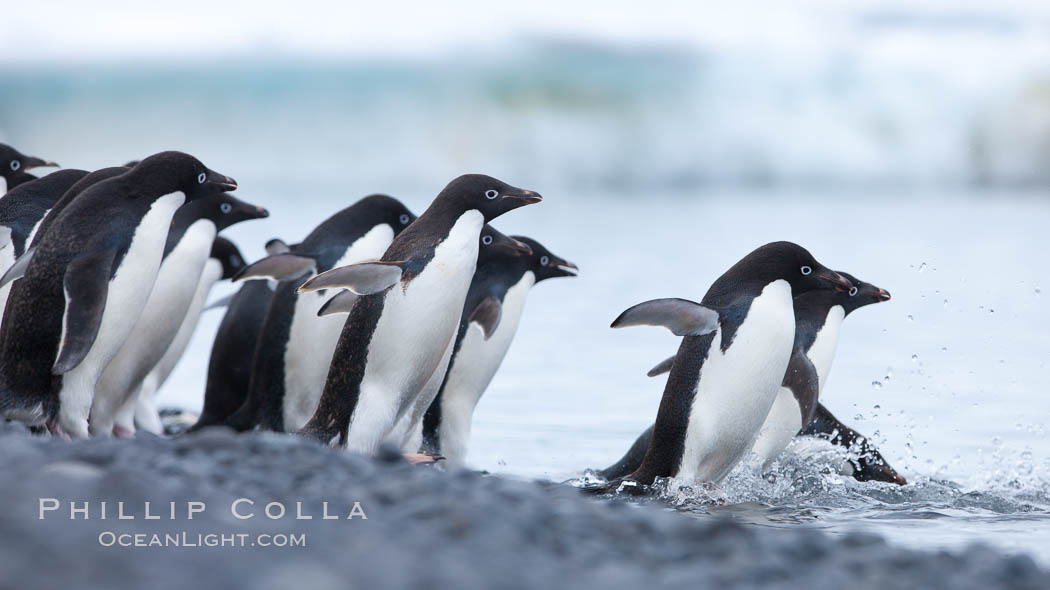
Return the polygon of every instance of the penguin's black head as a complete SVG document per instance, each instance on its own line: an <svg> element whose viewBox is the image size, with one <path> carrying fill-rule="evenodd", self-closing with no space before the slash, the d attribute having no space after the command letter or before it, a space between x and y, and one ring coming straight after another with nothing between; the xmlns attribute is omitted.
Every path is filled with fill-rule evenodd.
<svg viewBox="0 0 1050 590"><path fill-rule="evenodd" d="M551 278L576 276L579 268L574 264L553 254L537 241L525 236L511 236L512 238L529 246L532 251L529 262L529 270L532 270L536 278L536 282Z"/></svg>
<svg viewBox="0 0 1050 590"><path fill-rule="evenodd" d="M482 229L479 239L479 251L478 260L479 264L499 257L507 257L530 256L533 252L528 245L501 233L487 223Z"/></svg>
<svg viewBox="0 0 1050 590"><path fill-rule="evenodd" d="M158 196L179 190L185 194L187 202L206 197L222 192L236 190L237 182L229 177L209 169L193 156L178 151L168 151L149 156L133 167L129 173L139 178Z"/></svg>
<svg viewBox="0 0 1050 590"><path fill-rule="evenodd" d="M450 182L435 200L435 204L446 206L455 206L463 211L474 209L480 211L487 222L509 211L525 205L541 202L542 198L538 193L512 186L490 176L478 174L467 174L459 177Z"/></svg>
<svg viewBox="0 0 1050 590"><path fill-rule="evenodd" d="M246 266L246 263L238 248L229 240L223 237L217 237L213 243L213 247L211 251L210 257L219 261L222 265L223 270L222 279L230 279Z"/></svg>
<svg viewBox="0 0 1050 590"><path fill-rule="evenodd" d="M843 271L838 271L838 274L844 277L852 283L853 287L847 292L840 294L842 305L847 315L854 310L864 306L876 303L880 303L891 299L890 292L869 283L864 282L849 274Z"/></svg>
<svg viewBox="0 0 1050 590"><path fill-rule="evenodd" d="M361 212L361 216L365 218L390 225L396 235L409 226L417 217L400 201L387 195L379 194L374 194L361 199L354 207Z"/></svg>
<svg viewBox="0 0 1050 590"><path fill-rule="evenodd" d="M58 164L35 157L24 155L12 147L5 144L0 144L0 174L6 178L12 178L21 174L30 169L38 167L57 167Z"/></svg>
<svg viewBox="0 0 1050 590"><path fill-rule="evenodd" d="M835 289L847 293L853 286L848 280L820 263L804 248L791 242L782 241L767 244L753 251L731 268L723 277L733 279L729 282L753 282L758 286L763 286L777 280L784 280L791 285L792 296L818 289Z"/></svg>
<svg viewBox="0 0 1050 590"><path fill-rule="evenodd" d="M201 205L200 217L209 219L215 223L217 230L221 230L234 224L247 220L265 218L269 215L266 209L242 201L228 193L219 193L197 201Z"/></svg>

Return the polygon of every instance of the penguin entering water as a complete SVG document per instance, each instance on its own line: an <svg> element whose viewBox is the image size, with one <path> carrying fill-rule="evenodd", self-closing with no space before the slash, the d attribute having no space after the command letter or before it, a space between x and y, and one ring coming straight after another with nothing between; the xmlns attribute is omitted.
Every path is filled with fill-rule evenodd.
<svg viewBox="0 0 1050 590"><path fill-rule="evenodd" d="M125 423L114 433L116 415L122 406L128 406L127 414L133 414L138 392L143 380L160 360L174 339L192 302L218 232L238 222L268 217L266 209L240 201L225 192L186 203L176 212L166 242L162 262L151 292L134 328L116 355L107 365L96 386L90 417L90 431L93 436L107 436L112 433L129 437L133 432L133 424Z"/></svg>
<svg viewBox="0 0 1050 590"><path fill-rule="evenodd" d="M717 484L749 451L775 398L790 359L795 331L792 297L816 289L852 289L848 280L817 262L807 250L791 242L774 242L754 250L715 281L700 304L680 299L661 299L643 303L626 310L612 323L612 328L646 324L664 326L684 339L673 363L660 406L650 445L640 466L625 478L647 486L658 477L675 477ZM615 481L606 487L616 489L620 482Z"/></svg>
<svg viewBox="0 0 1050 590"><path fill-rule="evenodd" d="M803 424L811 424L818 409L818 399L829 374L841 323L845 316L860 307L889 300L889 293L842 271L837 271L854 285L849 292L821 290L807 292L795 297L793 301L796 324L795 339L790 362L776 399L767 416L752 451L761 467L767 467L783 450L793 437L801 433ZM599 473L608 480L624 477L639 467L652 437L653 427L649 427L635 442L626 454L614 464ZM870 478L883 477L892 472L892 478L881 480L904 484L904 480L888 466L876 450L864 447L873 467L860 476ZM649 377L668 372L675 358L671 357L649 371ZM830 421L826 420L820 424L838 423L832 416ZM846 440L842 437L828 436L839 441Z"/></svg>
<svg viewBox="0 0 1050 590"><path fill-rule="evenodd" d="M155 404L156 393L165 382L183 355L194 333L212 286L220 280L229 280L246 266L243 256L235 244L220 235L214 241L209 257L202 272L190 305L173 340L162 357L142 382L135 407L124 406L118 414L117 427L122 427L126 430L132 427L158 434L166 432Z"/></svg>
<svg viewBox="0 0 1050 590"><path fill-rule="evenodd" d="M75 183L89 173L82 170L67 169L58 171L39 179L23 183L9 191L0 202L0 271L7 272L15 263L16 259L24 254L45 215L55 204ZM0 311L6 301L10 287L8 281L0 280Z"/></svg>
<svg viewBox="0 0 1050 590"><path fill-rule="evenodd" d="M275 281L254 280L245 282L235 294L203 309L225 305L227 309L214 338L208 363L203 408L195 424L190 427L190 431L221 423L242 405L247 395L252 368L253 355L274 291ZM290 252L290 247L280 239L274 238L267 242L266 251L269 256ZM231 278L240 272L243 268L237 271Z"/></svg>
<svg viewBox="0 0 1050 590"><path fill-rule="evenodd" d="M528 292L534 284L550 278L576 276L578 269L574 264L553 254L537 241L523 236L511 237L531 247L532 255L524 256L517 252L508 253L482 248L478 263L462 313L448 368L441 380L436 396L428 405L422 423L422 452L444 456L448 467L462 467L467 453L473 411L495 374L507 352L516 332ZM407 428L409 439L400 441L404 452L417 452L421 447L413 428Z"/></svg>
<svg viewBox="0 0 1050 590"><path fill-rule="evenodd" d="M298 430L308 421L317 405L345 317L317 314L332 292L296 293L302 282L319 272L381 257L396 236L416 218L400 201L385 195L371 195L329 217L288 253L267 258L249 266L235 280L267 278L280 280L272 297L254 354L247 398L242 406L226 420L226 424L241 432L255 427L281 432Z"/></svg>
<svg viewBox="0 0 1050 590"><path fill-rule="evenodd" d="M0 415L35 425L46 423L54 430L79 438L88 437L88 416L97 379L132 330L148 298L158 272L169 227L176 210L185 202L236 188L234 180L210 170L193 157L179 152L165 152L149 157L127 173L92 185L61 211L37 247L24 277L13 285L0 330Z"/></svg>
<svg viewBox="0 0 1050 590"><path fill-rule="evenodd" d="M337 268L313 278L300 288L301 292L338 287L347 288L361 296L352 307L340 335L317 410L301 433L326 444L338 437L341 444L357 452L373 455L404 412L411 408L424 385L447 359L475 268L485 223L513 209L543 200L538 194L508 185L485 175L464 175L450 182L424 213L394 240L380 261ZM526 245L513 241L516 246L528 250Z"/></svg>
<svg viewBox="0 0 1050 590"><path fill-rule="evenodd" d="M27 173L28 170L38 167L57 167L58 164L35 157L25 155L8 145L0 143L0 197L4 196L7 192L24 183L36 180L37 177Z"/></svg>

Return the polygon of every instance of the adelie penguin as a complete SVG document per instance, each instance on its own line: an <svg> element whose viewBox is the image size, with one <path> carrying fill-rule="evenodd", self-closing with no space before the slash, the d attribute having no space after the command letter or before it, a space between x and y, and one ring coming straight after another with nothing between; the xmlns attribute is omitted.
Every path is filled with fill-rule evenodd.
<svg viewBox="0 0 1050 590"><path fill-rule="evenodd" d="M508 185L492 177L477 174L458 177L446 186L423 214L396 238L379 261L338 268L319 275L303 285L301 292L342 287L361 296L354 304L346 320L335 351L318 408L301 433L327 444L336 438L352 451L372 455L400 418L414 403L423 387L441 365L454 338L475 268L486 222L516 208L543 200L537 193ZM524 244L505 238L515 246L528 250Z"/></svg>
<svg viewBox="0 0 1050 590"><path fill-rule="evenodd" d="M9 284L23 275L31 259L40 236L46 234L48 229L60 212L84 190L96 183L125 173L129 169L122 167L106 168L89 173L74 170L74 176L80 176L56 201L52 201L53 193L48 187L46 192L51 193L47 196L38 195L34 197L35 204L30 207L15 206L19 211L12 216L18 220L11 224L11 249L5 249L0 245L0 257L5 271L0 277L0 298L4 304L9 294ZM22 201L22 189L28 189L34 193L38 193L37 185L60 189L66 184L63 180L67 171L63 170L34 181L21 185L9 195L12 200ZM17 258L11 259L4 254L9 251ZM0 201L0 207L9 201L6 198Z"/></svg>
<svg viewBox="0 0 1050 590"><path fill-rule="evenodd" d="M164 430L160 415L155 404L156 393L165 382L184 354L195 330L213 285L220 280L229 280L246 266L243 256L235 244L221 236L215 239L208 259L202 272L189 307L173 340L160 360L142 381L138 395L138 401L133 407L126 405L118 412L116 428L143 430L160 435Z"/></svg>
<svg viewBox="0 0 1050 590"><path fill-rule="evenodd" d="M341 315L319 315L319 311L332 294L320 291L299 294L296 289L307 279L319 272L381 257L396 236L415 220L415 216L400 201L385 195L370 195L325 220L288 253L272 256L250 265L235 280L267 278L282 281L276 286L255 350L247 398L242 407L226 420L226 424L241 431L255 427L276 431L295 431L307 423L317 405L345 317Z"/></svg>
<svg viewBox="0 0 1050 590"><path fill-rule="evenodd" d="M0 200L0 272L7 272L15 263L16 259L24 254L44 217L61 197L75 184L89 173L82 170L68 169L58 171L39 179L24 183L14 188ZM10 287L10 281L0 281L4 284L0 288L0 311L6 301Z"/></svg>
<svg viewBox="0 0 1050 590"><path fill-rule="evenodd" d="M671 368L659 409L651 442L640 466L624 479L647 486L659 477L673 477L705 483L718 483L749 452L778 393L791 356L795 333L793 297L817 289L851 290L852 286L846 278L820 264L805 248L789 242L773 242L751 252L715 281L700 303L679 299L659 299L639 304L623 312L611 325L615 328L638 325L664 326L683 339ZM621 482L615 481L594 491L617 488Z"/></svg>
<svg viewBox="0 0 1050 590"><path fill-rule="evenodd" d="M242 405L247 395L251 375L253 356L275 287L276 281L253 280L245 282L233 295L208 305L203 310L225 307L226 311L221 321L212 344L207 370L203 406L197 421L189 430L196 430L207 426L220 424ZM267 242L265 248L268 255L272 255L290 252L290 247L282 240L275 238Z"/></svg>
<svg viewBox="0 0 1050 590"><path fill-rule="evenodd" d="M409 456L419 451L422 447L424 415L432 408L452 367L452 358L459 355L462 360L459 367L464 370L470 362L477 361L477 373L468 370L471 380L491 371L482 389L494 374L506 352L517 326L528 289L537 279L530 269L532 260L544 258L550 263L550 255L545 249L539 254L532 249L534 240L513 237L508 240L499 238L499 232L487 225L483 230L477 265L460 319L460 326L455 339L451 340L438 368L427 381L410 410L403 413L396 426L387 437L387 441L400 448ZM492 347L475 346L477 340L472 338L465 357L461 356L460 338L464 333L464 322L468 320L470 324L483 326L483 341L487 343L492 338ZM447 459L433 444L427 456L440 456ZM450 467L462 465L463 453L459 453ZM506 324L502 323L504 301L508 306ZM576 268L570 263L564 263L563 273ZM454 394L449 397L456 403L464 396ZM527 246L528 250L514 246L511 240ZM466 396L476 393L475 402L482 392L471 391ZM508 295L507 289L517 287L513 294ZM492 240L485 239L487 234L493 236Z"/></svg>
<svg viewBox="0 0 1050 590"><path fill-rule="evenodd" d="M574 264L553 254L537 241L523 236L511 236L516 240L530 246L532 255L494 250L486 257L484 245L463 309L449 365L442 378L436 396L428 405L422 421L422 452L443 456L449 468L462 467L467 453L474 409L500 366L516 333L528 293L534 284L551 278L576 276L578 269ZM409 431L409 440L403 442L402 451L415 452L420 451L420 442L415 429Z"/></svg>
<svg viewBox="0 0 1050 590"><path fill-rule="evenodd" d="M776 399L765 420L752 450L752 456L760 468L765 468L780 454L794 436L801 433L804 425L812 425L816 414L823 416L817 427L838 422L826 409L819 410L818 398L827 380L836 346L842 321L849 313L861 307L889 300L888 292L844 272L837 271L854 285L849 292L822 290L810 291L797 296L793 302L796 324L792 355ZM862 437L837 437L836 444L841 444L848 438L861 444L861 459L854 461L854 476L863 480L878 480L901 484L906 483ZM608 480L623 477L638 468L650 443L653 430L652 426L639 437L625 456L600 474ZM649 371L649 376L655 376L668 372L674 360L672 356Z"/></svg>
<svg viewBox="0 0 1050 590"><path fill-rule="evenodd" d="M192 156L177 152L164 152L147 158L125 174L92 185L61 211L40 242L23 278L13 285L0 330L0 415L34 425L47 424L53 431L80 438L88 437L88 417L96 381L132 330L148 298L159 269L168 232L174 213L183 203L237 188L233 179L210 170Z"/></svg>
<svg viewBox="0 0 1050 590"><path fill-rule="evenodd" d="M186 203L177 210L168 233L161 264L147 302L134 328L119 351L107 365L96 386L90 416L90 431L93 436L107 436L111 433L129 437L133 432L133 424L126 423L114 432L116 417L121 408L127 406L125 413L132 415L141 383L163 356L175 338L193 300L218 232L236 223L269 216L265 209L243 202L229 194L220 193Z"/></svg>
<svg viewBox="0 0 1050 590"><path fill-rule="evenodd" d="M10 146L0 143L0 197L4 196L10 190L24 183L34 181L37 177L27 172L28 170L39 167L57 167L59 164L31 156L27 156Z"/></svg>

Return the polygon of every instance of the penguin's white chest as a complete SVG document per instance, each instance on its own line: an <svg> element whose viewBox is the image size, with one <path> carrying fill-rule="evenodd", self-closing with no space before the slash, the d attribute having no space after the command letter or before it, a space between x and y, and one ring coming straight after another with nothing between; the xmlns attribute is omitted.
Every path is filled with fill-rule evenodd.
<svg viewBox="0 0 1050 590"><path fill-rule="evenodd" d="M721 328L716 331L700 373L687 427L684 452L677 477L717 483L749 452L761 427L775 400L789 362L793 344L795 324L790 285L786 281L778 280L766 286L752 302L747 314L726 351L721 350L723 334Z"/></svg>
<svg viewBox="0 0 1050 590"><path fill-rule="evenodd" d="M484 339L483 332L476 323L468 326L447 378L441 399L441 420L440 431L441 451L451 465L459 466L463 463L468 447L473 413L478 402L492 380L503 360L516 333L528 293L535 282L535 275L528 270L518 282L508 290L503 299L501 320L495 331L488 340Z"/></svg>
<svg viewBox="0 0 1050 590"><path fill-rule="evenodd" d="M11 227L0 225L0 275L5 272L14 264L16 257L14 245L11 236ZM11 287L11 282L0 288L0 313L5 305Z"/></svg>
<svg viewBox="0 0 1050 590"><path fill-rule="evenodd" d="M0 198L6 194L8 186L7 180L4 176L0 176Z"/></svg>
<svg viewBox="0 0 1050 590"><path fill-rule="evenodd" d="M364 395L372 388L389 391L397 402L399 415L407 408L438 366L450 341L454 338L477 260L479 235L485 220L479 211L471 210L461 215L445 239L435 249L433 257L420 272L405 285L395 285L385 295L383 309L369 345L366 369L361 388Z"/></svg>
<svg viewBox="0 0 1050 590"><path fill-rule="evenodd" d="M818 376L818 393L823 390L830 372L836 349L841 325L845 316L844 307L837 305L831 308L821 329L817 332L814 342L806 353L807 356L813 364Z"/></svg>
<svg viewBox="0 0 1050 590"><path fill-rule="evenodd" d="M285 393L283 409L285 430L292 431L300 429L313 414L319 400L335 348L347 315L339 314L318 317L317 312L326 301L337 293L333 290L298 295L294 308L287 346L285 352ZM394 238L393 228L387 224L378 224L352 243L335 264L333 268L380 258Z"/></svg>

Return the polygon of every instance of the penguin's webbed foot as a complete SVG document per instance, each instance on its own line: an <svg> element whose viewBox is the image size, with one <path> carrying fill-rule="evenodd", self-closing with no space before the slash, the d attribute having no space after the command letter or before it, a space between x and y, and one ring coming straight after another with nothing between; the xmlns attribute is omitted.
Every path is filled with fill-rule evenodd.
<svg viewBox="0 0 1050 590"><path fill-rule="evenodd" d="M420 465L433 464L443 460L446 458L440 455L418 453L403 453L402 457L412 465Z"/></svg>

